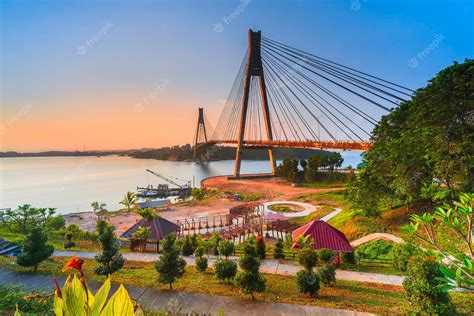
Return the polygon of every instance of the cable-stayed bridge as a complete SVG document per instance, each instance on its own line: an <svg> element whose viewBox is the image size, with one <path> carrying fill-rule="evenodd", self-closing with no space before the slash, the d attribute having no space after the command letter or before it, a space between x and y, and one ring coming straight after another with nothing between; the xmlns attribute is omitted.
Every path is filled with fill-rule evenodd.
<svg viewBox="0 0 474 316"><path fill-rule="evenodd" d="M275 172L274 147L331 149L366 151L370 146L370 133L380 117L389 112L402 101L409 99L414 91L406 87L356 69L329 60L262 36L260 31L256 32L248 30L248 47L222 112L213 132L200 108L194 143L195 159L199 151L213 145L228 144L237 146L234 177L240 177L241 156L244 149L264 148L268 150L272 174Z"/></svg>

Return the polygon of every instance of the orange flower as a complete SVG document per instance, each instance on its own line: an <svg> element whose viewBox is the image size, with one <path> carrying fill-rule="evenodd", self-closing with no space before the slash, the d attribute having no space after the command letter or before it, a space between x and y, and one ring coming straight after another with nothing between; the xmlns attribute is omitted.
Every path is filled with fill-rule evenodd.
<svg viewBox="0 0 474 316"><path fill-rule="evenodd" d="M81 272L82 274L82 265L84 262L84 260L79 258L78 260L77 256L75 252L73 256L66 265L62 268L62 272L64 272L67 270L71 269L75 269Z"/></svg>
<svg viewBox="0 0 474 316"><path fill-rule="evenodd" d="M39 296L39 294L37 293L34 294L26 296L23 297L23 299L27 301L38 298Z"/></svg>

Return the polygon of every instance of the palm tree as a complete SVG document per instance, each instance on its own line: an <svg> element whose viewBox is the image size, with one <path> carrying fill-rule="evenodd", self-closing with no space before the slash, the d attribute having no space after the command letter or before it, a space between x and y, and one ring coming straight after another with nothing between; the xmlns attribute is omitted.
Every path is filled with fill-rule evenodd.
<svg viewBox="0 0 474 316"><path fill-rule="evenodd" d="M94 212L99 219L100 219L100 217L106 214L107 214L106 205L106 204L101 202L95 201L91 203L91 207L92 207Z"/></svg>
<svg viewBox="0 0 474 316"><path fill-rule="evenodd" d="M129 191L125 194L123 200L119 203L127 207L128 212L132 211L131 210L131 208L138 200L138 199L135 193Z"/></svg>
<svg viewBox="0 0 474 316"><path fill-rule="evenodd" d="M134 232L132 237L135 238L140 239L141 249L143 252L145 249L146 241L148 238L151 232L151 228L149 227L144 227L140 226L138 230Z"/></svg>

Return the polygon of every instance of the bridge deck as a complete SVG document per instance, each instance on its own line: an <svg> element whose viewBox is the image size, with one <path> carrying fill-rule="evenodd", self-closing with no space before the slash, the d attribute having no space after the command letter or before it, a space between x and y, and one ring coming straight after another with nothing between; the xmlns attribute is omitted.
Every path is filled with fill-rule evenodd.
<svg viewBox="0 0 474 316"><path fill-rule="evenodd" d="M368 150L372 144L370 142L340 141L283 141L279 140L267 141L261 141L247 140L249 141L244 141L243 145L247 147L276 147L299 148L331 149L364 151ZM209 141L206 143L199 144L198 147L202 148L218 144L226 144L237 145L237 140L224 140L222 141L217 140L213 141Z"/></svg>

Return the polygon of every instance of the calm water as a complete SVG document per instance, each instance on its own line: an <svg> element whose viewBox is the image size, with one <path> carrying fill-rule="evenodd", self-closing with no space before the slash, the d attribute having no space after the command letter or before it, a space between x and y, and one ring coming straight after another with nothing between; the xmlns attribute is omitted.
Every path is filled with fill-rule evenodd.
<svg viewBox="0 0 474 316"><path fill-rule="evenodd" d="M0 158L0 208L14 208L21 204L28 203L35 207L56 207L59 213L67 213L86 210L90 210L90 203L94 201L106 202L109 210L119 209L119 202L126 191L136 191L137 186L155 185L163 181L146 172L146 168L165 174L192 181L194 176L195 183L198 187L200 181L206 177L229 174L233 172L234 161L219 161L201 165L191 162L183 162L161 161L149 159L137 159L115 156L104 157L43 157L21 158ZM242 165L242 173L256 173L269 172L269 166L268 161L244 161ZM350 165L355 166L361 161L360 153L354 152L342 152L344 159L344 166Z"/></svg>

